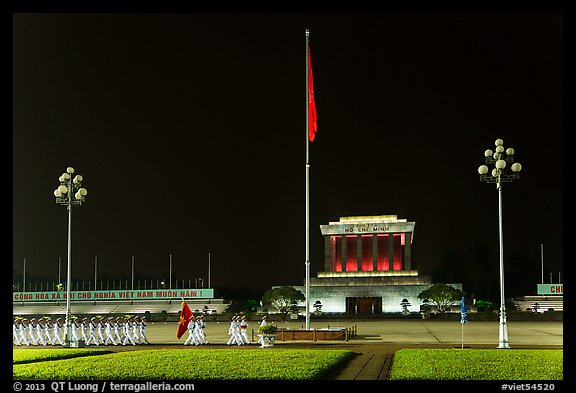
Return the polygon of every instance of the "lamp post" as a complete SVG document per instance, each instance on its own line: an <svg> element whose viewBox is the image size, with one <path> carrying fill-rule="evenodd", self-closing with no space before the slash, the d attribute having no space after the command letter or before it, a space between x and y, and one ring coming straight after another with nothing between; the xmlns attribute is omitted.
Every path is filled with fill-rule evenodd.
<svg viewBox="0 0 576 393"><path fill-rule="evenodd" d="M504 284L503 240L502 219L502 182L510 182L519 178L519 173L523 167L518 163L514 163L514 149L510 148L505 150L502 139L495 140L495 151L488 149L484 152L485 158L485 163L490 165L494 163L494 167L489 175L487 175L489 169L487 165L482 165L477 169L480 176L480 180L487 183L495 183L498 191L499 203L499 254L500 276L500 297L501 303L500 307L499 330L499 341L498 348L503 349L509 348L505 305ZM513 164L510 167L512 174L503 173L507 163Z"/></svg>
<svg viewBox="0 0 576 393"><path fill-rule="evenodd" d="M68 167L65 172L59 178L60 184L54 192L57 204L67 206L68 214L68 241L67 268L66 303L65 336L64 347L77 346L77 343L72 341L71 326L71 311L70 307L71 301L71 236L72 206L80 206L85 200L88 191L80 186L83 179L82 175L77 175L72 178L74 172L74 168Z"/></svg>

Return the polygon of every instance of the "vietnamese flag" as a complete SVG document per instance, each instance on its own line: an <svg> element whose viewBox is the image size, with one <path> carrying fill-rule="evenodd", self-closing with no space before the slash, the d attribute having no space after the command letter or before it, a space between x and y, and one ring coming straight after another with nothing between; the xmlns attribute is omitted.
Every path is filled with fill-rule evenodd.
<svg viewBox="0 0 576 393"><path fill-rule="evenodd" d="M308 129L309 141L313 143L317 129L317 120L316 107L314 98L313 77L311 59L310 53L310 49L308 46L308 122L309 120Z"/></svg>
<svg viewBox="0 0 576 393"><path fill-rule="evenodd" d="M182 303L182 309L180 313L180 318L179 318L177 334L177 338L180 339L182 335L186 332L188 324L190 320L193 316L193 313L183 298Z"/></svg>

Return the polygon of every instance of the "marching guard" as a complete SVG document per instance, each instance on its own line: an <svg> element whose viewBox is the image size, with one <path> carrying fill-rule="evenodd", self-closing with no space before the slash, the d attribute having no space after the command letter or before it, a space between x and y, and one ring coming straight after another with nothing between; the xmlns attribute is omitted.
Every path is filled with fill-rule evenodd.
<svg viewBox="0 0 576 393"><path fill-rule="evenodd" d="M75 317L71 317L70 326L71 334L71 338L69 337L68 336L68 340L74 341L78 341L79 340L78 335L79 326L78 322L78 318L74 316ZM65 337L69 333L65 331L64 335ZM64 329L68 328L64 324Z"/></svg>
<svg viewBox="0 0 576 393"><path fill-rule="evenodd" d="M87 342L86 340L86 345L91 345L89 344L93 343L97 346L99 346L98 340L96 337L96 330L97 328L95 322L96 317L92 317L90 320L88 327L89 335Z"/></svg>
<svg viewBox="0 0 576 393"><path fill-rule="evenodd" d="M202 314L196 318L196 323L194 332L196 336L197 342L201 345L209 344L208 343L204 331L205 325Z"/></svg>
<svg viewBox="0 0 576 393"><path fill-rule="evenodd" d="M96 318L95 321L97 342L103 344L104 344L106 338L104 330L105 327L103 318Z"/></svg>
<svg viewBox="0 0 576 393"><path fill-rule="evenodd" d="M88 328L88 320L85 316L85 318L83 318L81 323L80 324L80 329L82 337L87 346L88 342L88 338L86 335Z"/></svg>
<svg viewBox="0 0 576 393"><path fill-rule="evenodd" d="M267 317L268 316L264 315L261 320L259 327L264 327L262 326L268 325L267 318ZM263 345L263 338L261 334L258 340L258 344Z"/></svg>
<svg viewBox="0 0 576 393"><path fill-rule="evenodd" d="M122 345L126 345L127 343L131 343L132 345L136 345L133 339L132 334L132 325L129 318L127 316L124 321L123 327L124 329L124 339L122 343Z"/></svg>
<svg viewBox="0 0 576 393"><path fill-rule="evenodd" d="M104 345L108 345L109 341L110 342L114 345L118 345L114 339L113 324L113 319L112 317L108 317L105 323L105 335L106 337L104 341Z"/></svg>
<svg viewBox="0 0 576 393"><path fill-rule="evenodd" d="M63 346L64 344L61 337L61 331L64 326L61 324L62 318L57 318L53 326L53 331L54 333L53 340L56 344L57 341L59 345Z"/></svg>
<svg viewBox="0 0 576 393"><path fill-rule="evenodd" d="M16 318L13 323L13 340L15 345L20 346L21 344L21 340L19 332L21 323L20 324L20 320L17 318Z"/></svg>
<svg viewBox="0 0 576 393"><path fill-rule="evenodd" d="M242 316L239 326L240 338L241 338L243 343L246 344L250 344L250 339L249 341L247 330L248 332L248 325L247 318L246 316Z"/></svg>
<svg viewBox="0 0 576 393"><path fill-rule="evenodd" d="M38 340L36 336L36 333L35 318L31 318L29 324L28 322L28 327L27 332L29 336L31 342L34 346L38 345Z"/></svg>
<svg viewBox="0 0 576 393"><path fill-rule="evenodd" d="M121 319L120 317L116 317L114 324L113 323L114 334L117 340L118 345L119 344L122 344L123 341L121 333L122 329L121 323Z"/></svg>
<svg viewBox="0 0 576 393"><path fill-rule="evenodd" d="M36 334L37 342L39 342L44 346L46 346L46 342L44 338L44 328L41 323L41 319L37 320L33 318L34 324L34 326Z"/></svg>
<svg viewBox="0 0 576 393"><path fill-rule="evenodd" d="M231 320L231 322L228 333L231 336L227 343L227 345L231 345L235 343L239 346L240 346L244 345L239 331L239 320L238 322L239 317L237 316L233 316Z"/></svg>
<svg viewBox="0 0 576 393"><path fill-rule="evenodd" d="M46 318L42 320L44 329L43 331L45 335L46 339L46 342L51 344L52 346L56 344L52 336L52 331L53 327L50 318Z"/></svg>
<svg viewBox="0 0 576 393"><path fill-rule="evenodd" d="M141 317L140 319L140 323L139 327L140 331L139 331L141 339L145 341L146 344L150 344L147 338L146 333L146 328L147 326L145 317Z"/></svg>
<svg viewBox="0 0 576 393"><path fill-rule="evenodd" d="M26 327L24 324L25 319L16 318L14 321L13 330L14 344L20 347L23 341L28 347L30 345L26 336Z"/></svg>
<svg viewBox="0 0 576 393"><path fill-rule="evenodd" d="M188 328L189 335L187 339L184 344L186 347L186 345L190 345L191 341L195 346L199 344L195 334L196 322L196 317L192 316L189 321L187 328Z"/></svg>
<svg viewBox="0 0 576 393"><path fill-rule="evenodd" d="M140 326L139 317L135 317L132 326L132 331L133 341L137 344L142 344L140 336Z"/></svg>
<svg viewBox="0 0 576 393"><path fill-rule="evenodd" d="M28 320L24 317L20 322L19 326L19 330L20 342L24 342L29 347L30 343L27 336L27 324Z"/></svg>

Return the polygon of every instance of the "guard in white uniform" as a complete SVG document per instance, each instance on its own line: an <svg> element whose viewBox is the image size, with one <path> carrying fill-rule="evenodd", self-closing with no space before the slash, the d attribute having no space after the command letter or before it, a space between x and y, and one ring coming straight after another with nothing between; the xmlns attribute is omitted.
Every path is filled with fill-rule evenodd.
<svg viewBox="0 0 576 393"><path fill-rule="evenodd" d="M44 332L44 327L41 322L43 321L41 319L37 321L34 319L36 334L37 341L41 343L44 347L46 344Z"/></svg>
<svg viewBox="0 0 576 393"><path fill-rule="evenodd" d="M77 341L79 340L78 335L79 326L77 317L72 317L70 322L71 330L71 341ZM64 326L64 330L66 330L66 326ZM64 336L68 333L66 332L65 331Z"/></svg>
<svg viewBox="0 0 576 393"><path fill-rule="evenodd" d="M132 326L132 331L133 341L137 344L142 344L140 337L140 324L139 317L135 317Z"/></svg>
<svg viewBox="0 0 576 393"><path fill-rule="evenodd" d="M38 345L38 340L36 334L36 322L35 318L31 318L30 321L27 326L27 331L30 341L34 346Z"/></svg>
<svg viewBox="0 0 576 393"><path fill-rule="evenodd" d="M19 327L21 324L19 319L18 318L14 320L13 325L13 344L19 346L21 345L21 339L19 333Z"/></svg>
<svg viewBox="0 0 576 393"><path fill-rule="evenodd" d="M96 332L97 328L96 323L96 318L92 317L90 320L88 327L89 327L89 336L87 342L86 340L86 345L90 345L92 343L96 345L97 346L99 346L98 340L96 336Z"/></svg>
<svg viewBox="0 0 576 393"><path fill-rule="evenodd" d="M88 319L84 317L80 325L81 332L82 338L84 341L87 346L88 344L88 339L87 335L88 325Z"/></svg>
<svg viewBox="0 0 576 393"><path fill-rule="evenodd" d="M44 329L44 333L46 338L46 342L51 344L49 345L53 345L56 343L55 342L53 338L53 333L52 328L53 328L50 317L42 320Z"/></svg>
<svg viewBox="0 0 576 393"><path fill-rule="evenodd" d="M53 326L53 330L54 334L53 339L54 343L58 342L58 344L63 346L64 344L61 337L61 330L62 332L64 326L61 324L62 318L57 318Z"/></svg>
<svg viewBox="0 0 576 393"><path fill-rule="evenodd" d="M197 346L199 343L196 337L195 331L196 325L196 319L193 315L189 321L187 328L188 328L189 335L187 339L184 344L185 345L189 345L192 343Z"/></svg>
<svg viewBox="0 0 576 393"><path fill-rule="evenodd" d="M132 334L132 323L131 323L129 318L125 318L124 325L123 324L124 331L123 329L124 335L124 339L122 343L122 345L126 345L127 343L131 343L132 345L136 345L133 339Z"/></svg>
<svg viewBox="0 0 576 393"><path fill-rule="evenodd" d="M28 347L30 344L27 335L28 331L27 324L28 320L24 317L19 325L19 331L20 341L25 343Z"/></svg>
<svg viewBox="0 0 576 393"><path fill-rule="evenodd" d="M121 333L122 330L121 319L120 317L117 317L113 325L114 330L114 334L117 340L118 345L119 344L122 344L123 341Z"/></svg>
<svg viewBox="0 0 576 393"><path fill-rule="evenodd" d="M105 343L106 337L104 330L105 327L103 318L96 318L95 322L96 328L96 334L97 342L103 344Z"/></svg>
<svg viewBox="0 0 576 393"><path fill-rule="evenodd" d="M208 344L208 342L206 339L204 331L205 324L202 315L200 315L200 316L196 318L196 324L194 333L199 344L202 345Z"/></svg>
<svg viewBox="0 0 576 393"><path fill-rule="evenodd" d="M227 345L231 345L231 344L235 343L235 336L233 333L235 326L235 320L236 316L232 316L234 317L231 317L230 323L228 331L228 335L230 336L229 340L227 341Z"/></svg>
<svg viewBox="0 0 576 393"><path fill-rule="evenodd" d="M112 317L108 317L105 323L105 336L104 345L108 345L110 341L113 345L117 345L115 341L113 335L114 337L113 326L112 328L113 321Z"/></svg>
<svg viewBox="0 0 576 393"><path fill-rule="evenodd" d="M140 327L139 325L140 330L139 333L141 338L146 344L150 344L147 338L146 333L147 324L146 323L146 319L145 317L141 317L140 320Z"/></svg>
<svg viewBox="0 0 576 393"><path fill-rule="evenodd" d="M239 327L239 316L234 316L232 319L231 324L229 330L229 334L231 335L231 339L228 340L227 344L230 345L235 343L239 346L245 345L244 344L240 334Z"/></svg>
<svg viewBox="0 0 576 393"><path fill-rule="evenodd" d="M264 327L262 326L268 325L267 318L267 316L266 315L262 317L261 322L259 326L260 327ZM258 344L263 345L263 339L261 334L258 340Z"/></svg>
<svg viewBox="0 0 576 393"><path fill-rule="evenodd" d="M246 316L242 316L242 317L239 324L239 330L241 339L244 344L250 344L250 341L248 337L248 325L247 318Z"/></svg>

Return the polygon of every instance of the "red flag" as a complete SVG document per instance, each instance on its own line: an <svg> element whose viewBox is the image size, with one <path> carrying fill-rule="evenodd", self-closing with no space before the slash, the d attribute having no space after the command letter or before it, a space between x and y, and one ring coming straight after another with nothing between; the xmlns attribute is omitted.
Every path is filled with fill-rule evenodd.
<svg viewBox="0 0 576 393"><path fill-rule="evenodd" d="M182 309L180 313L180 318L179 318L177 334L177 338L180 339L182 335L186 332L190 319L193 317L193 313L187 304L183 299L182 302Z"/></svg>
<svg viewBox="0 0 576 393"><path fill-rule="evenodd" d="M310 48L308 46L308 110L308 122L309 120L308 129L309 141L313 143L317 129L317 120L316 107L314 97L313 78L311 60L310 52Z"/></svg>

